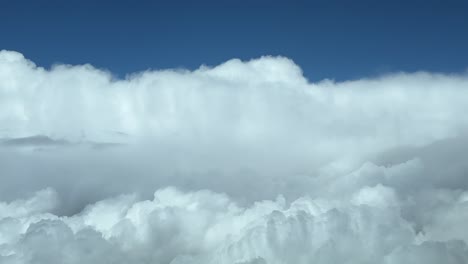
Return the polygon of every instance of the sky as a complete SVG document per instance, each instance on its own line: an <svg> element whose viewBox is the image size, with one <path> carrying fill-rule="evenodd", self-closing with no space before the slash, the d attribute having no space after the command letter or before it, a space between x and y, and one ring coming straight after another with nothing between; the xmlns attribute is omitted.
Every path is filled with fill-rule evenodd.
<svg viewBox="0 0 468 264"><path fill-rule="evenodd" d="M424 71L452 73L466 71L468 58L468 35L465 31L468 27L468 3L462 0L436 1L296 1L106 1L73 0L61 1L13 1L3 0L0 20L1 48L19 51L40 65L47 67L56 63L75 64L89 63L100 68L108 69L118 77L123 78L128 74L149 69L185 68L195 69L202 65L216 65L232 58L247 60L265 55L281 55L292 59L302 68L306 77L313 81L325 79L345 80L380 75L384 73L403 71L407 72Z"/></svg>
<svg viewBox="0 0 468 264"><path fill-rule="evenodd" d="M62 1L2 1L0 34L0 264L126 264L130 263L191 264L377 264L468 264L468 152L468 120L465 113L468 102L468 72L466 68L466 8L462 2L342 2L282 3L277 2L141 3Z"/></svg>

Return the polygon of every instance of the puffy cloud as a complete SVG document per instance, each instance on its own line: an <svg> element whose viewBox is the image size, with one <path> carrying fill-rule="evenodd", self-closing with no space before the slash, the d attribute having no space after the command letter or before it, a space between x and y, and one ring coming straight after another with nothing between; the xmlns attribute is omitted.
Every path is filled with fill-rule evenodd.
<svg viewBox="0 0 468 264"><path fill-rule="evenodd" d="M0 51L0 247L0 263L395 263L468 263L468 235L466 231L468 186L466 155L468 119L463 117L468 100L468 76L425 73L396 73L375 78L338 82L327 80L311 84L302 75L301 69L289 59L280 57L264 57L245 62L234 59L215 67L203 66L194 71L178 70L148 71L117 79L107 72L88 65L57 65L49 69L40 68L17 52Z"/></svg>
<svg viewBox="0 0 468 264"><path fill-rule="evenodd" d="M468 260L468 250L463 240L422 241L409 222L400 215L398 205L392 208L383 207L379 204L371 205L363 204L359 205L342 200L323 200L304 197L287 204L281 196L275 201L259 201L247 208L239 206L227 196L209 191L182 192L172 188L157 190L152 200L136 201L134 196L122 196L101 201L86 207L81 213L68 217L51 217L46 214L36 213L34 221L24 221L25 217L14 218L23 226L16 230L16 239L3 244L1 259L7 263L80 263L85 260L91 263L135 263L308 263L312 261L320 263L396 263L403 261L412 261L416 263L426 263L427 259L435 262L464 263ZM372 192L370 186L358 191L359 195ZM3 218L0 227L10 224ZM383 186L376 186L374 191L382 190Z"/></svg>

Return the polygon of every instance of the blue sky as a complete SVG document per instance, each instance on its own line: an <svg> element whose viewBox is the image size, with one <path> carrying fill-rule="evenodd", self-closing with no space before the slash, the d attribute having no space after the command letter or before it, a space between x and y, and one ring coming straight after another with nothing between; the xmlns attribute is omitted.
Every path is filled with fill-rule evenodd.
<svg viewBox="0 0 468 264"><path fill-rule="evenodd" d="M150 68L155 69L180 67L193 69L202 64L216 65L232 58L250 59L265 55L283 55L292 59L303 68L305 76L313 81L328 78L342 80L373 76L389 72L401 71L464 72L468 67L468 1L462 1L189 1L98 1L23 1L3 1L0 18L0 49L17 50L39 65L47 67L55 63L81 64L90 63L97 67L109 69L118 76Z"/></svg>

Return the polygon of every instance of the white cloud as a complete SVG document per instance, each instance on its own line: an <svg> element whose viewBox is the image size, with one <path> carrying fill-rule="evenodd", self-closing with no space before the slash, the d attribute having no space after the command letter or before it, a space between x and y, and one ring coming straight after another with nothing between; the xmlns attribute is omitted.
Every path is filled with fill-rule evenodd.
<svg viewBox="0 0 468 264"><path fill-rule="evenodd" d="M401 73L339 83L327 80L310 84L302 75L301 69L289 59L278 57L264 57L246 62L234 59L215 67L202 67L196 71L171 70L142 72L121 80L114 79L110 73L85 65L80 66L58 65L49 70L37 67L17 52L0 51L0 181L0 263L347 263L468 263L468 234L465 230L468 186L466 156L468 119L463 118L468 99L468 76L425 73Z"/></svg>

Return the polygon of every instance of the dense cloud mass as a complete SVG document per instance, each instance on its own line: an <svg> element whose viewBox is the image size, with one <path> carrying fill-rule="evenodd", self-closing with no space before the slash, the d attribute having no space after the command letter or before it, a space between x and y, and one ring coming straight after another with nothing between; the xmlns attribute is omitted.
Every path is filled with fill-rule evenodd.
<svg viewBox="0 0 468 264"><path fill-rule="evenodd" d="M0 51L0 264L33 263L169 263L173 264L224 263L250 264L303 263L468 264L468 120L465 116L468 103L468 74L399 73L337 83L331 80L311 83L304 78L300 68L285 57L264 57L245 62L234 59L215 67L201 67L195 71L179 70L148 71L117 79L108 72L86 65L57 65L49 69L40 68L17 52Z"/></svg>

